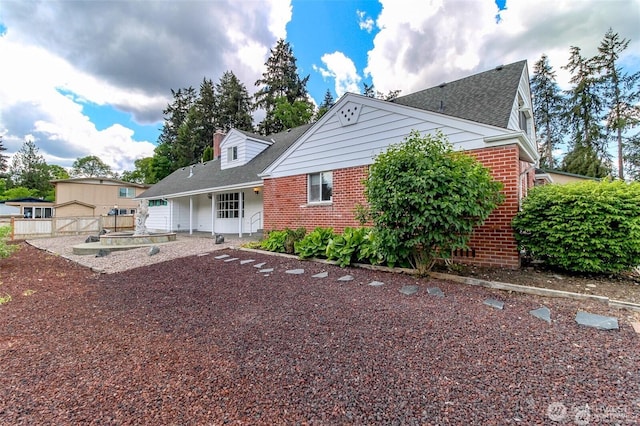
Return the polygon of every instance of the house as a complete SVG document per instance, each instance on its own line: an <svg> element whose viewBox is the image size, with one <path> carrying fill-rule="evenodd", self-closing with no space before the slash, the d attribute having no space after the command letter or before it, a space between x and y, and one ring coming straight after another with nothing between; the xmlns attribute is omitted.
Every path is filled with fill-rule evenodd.
<svg viewBox="0 0 640 426"><path fill-rule="evenodd" d="M557 184L564 184L592 180L596 181L600 179L587 176L565 172L552 169L537 168L535 172L535 185L540 185L556 183Z"/></svg>
<svg viewBox="0 0 640 426"><path fill-rule="evenodd" d="M441 131L456 148L468 152L490 169L494 178L503 182L505 201L472 236L470 249L456 254L459 259L472 264L519 267L519 254L510 223L528 189L533 186L537 155L527 65L525 60L388 101L347 93L316 123L267 137L234 130L214 141L215 160L178 170L141 195L150 202L148 226L164 231L177 230L245 233L265 229L332 227L338 232L349 226L358 226L354 211L356 204L365 203L363 182L376 155L392 144L400 142L414 129L424 134Z"/></svg>
<svg viewBox="0 0 640 426"><path fill-rule="evenodd" d="M104 177L83 177L66 179L52 180L55 190L55 216L60 217L91 216L99 216L112 213L117 209L118 214L134 214L139 202L136 198L151 186L127 182L121 180Z"/></svg>
<svg viewBox="0 0 640 426"><path fill-rule="evenodd" d="M11 205L7 205L5 201L0 201L0 226L6 225L11 223L12 218L18 218L22 217L21 210L19 206Z"/></svg>
<svg viewBox="0 0 640 426"><path fill-rule="evenodd" d="M17 208L20 216L26 218L32 218L36 219L45 218L51 218L54 213L54 203L49 201L34 197L25 197L22 198L13 199L1 201L5 205L5 209L12 207Z"/></svg>

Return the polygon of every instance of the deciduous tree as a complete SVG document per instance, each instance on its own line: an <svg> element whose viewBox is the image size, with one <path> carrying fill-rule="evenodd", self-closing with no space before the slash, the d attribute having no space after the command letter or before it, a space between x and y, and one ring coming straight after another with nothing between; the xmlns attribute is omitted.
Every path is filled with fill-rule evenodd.
<svg viewBox="0 0 640 426"><path fill-rule="evenodd" d="M70 173L71 177L113 177L114 174L110 166L105 163L98 157L93 155L77 158L72 165L72 169Z"/></svg>

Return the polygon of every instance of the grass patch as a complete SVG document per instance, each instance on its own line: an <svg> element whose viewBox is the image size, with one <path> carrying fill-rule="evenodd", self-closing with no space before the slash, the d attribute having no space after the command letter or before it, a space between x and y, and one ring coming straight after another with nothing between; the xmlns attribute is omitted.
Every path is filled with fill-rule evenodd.
<svg viewBox="0 0 640 426"><path fill-rule="evenodd" d="M31 289L29 289L25 290L22 294L24 296L30 296L36 293L36 291Z"/></svg>
<svg viewBox="0 0 640 426"><path fill-rule="evenodd" d="M8 295L8 294L4 296L0 296L0 305L3 305L11 301L12 299L11 295Z"/></svg>

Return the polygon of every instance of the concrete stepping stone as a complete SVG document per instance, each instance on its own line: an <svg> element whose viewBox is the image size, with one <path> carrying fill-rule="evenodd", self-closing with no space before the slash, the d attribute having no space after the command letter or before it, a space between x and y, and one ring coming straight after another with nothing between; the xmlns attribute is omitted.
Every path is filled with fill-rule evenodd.
<svg viewBox="0 0 640 426"><path fill-rule="evenodd" d="M483 303L491 307L502 310L504 309L504 302L494 299L486 299Z"/></svg>
<svg viewBox="0 0 640 426"><path fill-rule="evenodd" d="M258 268L262 268L266 263L267 262L264 262L260 263L253 265L253 267Z"/></svg>
<svg viewBox="0 0 640 426"><path fill-rule="evenodd" d="M631 324L634 330L637 334L640 334L640 322L631 322Z"/></svg>
<svg viewBox="0 0 640 426"><path fill-rule="evenodd" d="M374 287L384 286L384 282L377 281L373 281L368 284L368 285Z"/></svg>
<svg viewBox="0 0 640 426"><path fill-rule="evenodd" d="M529 313L533 316L537 318L541 319L551 324L551 313L549 308L545 306L543 306L537 309L533 310L532 309Z"/></svg>
<svg viewBox="0 0 640 426"><path fill-rule="evenodd" d="M314 278L327 278L328 276L328 272L321 272L311 276Z"/></svg>
<svg viewBox="0 0 640 426"><path fill-rule="evenodd" d="M232 262L240 259L238 258L228 258L230 259L225 259L224 262Z"/></svg>
<svg viewBox="0 0 640 426"><path fill-rule="evenodd" d="M255 261L254 259L245 259L247 260L242 260L241 259L240 264L245 265L243 264L251 263Z"/></svg>
<svg viewBox="0 0 640 426"><path fill-rule="evenodd" d="M417 285L405 285L398 291L403 294L409 296L417 293L419 288Z"/></svg>
<svg viewBox="0 0 640 426"><path fill-rule="evenodd" d="M342 282L351 281L355 278L354 277L350 275L346 275L339 278L338 277L338 281L344 281Z"/></svg>
<svg viewBox="0 0 640 426"><path fill-rule="evenodd" d="M431 287L426 289L429 295L432 295L438 297L444 297L444 293L442 291L439 287Z"/></svg>
<svg viewBox="0 0 640 426"><path fill-rule="evenodd" d="M259 273L270 273L274 271L274 268L265 268L267 269L262 269L257 272Z"/></svg>
<svg viewBox="0 0 640 426"><path fill-rule="evenodd" d="M220 255L213 257L216 259L224 259L230 257L230 255L226 254L222 254L224 255Z"/></svg>
<svg viewBox="0 0 640 426"><path fill-rule="evenodd" d="M285 271L285 273L295 275L299 275L304 274L304 269L291 269L293 270L289 270Z"/></svg>
<svg viewBox="0 0 640 426"><path fill-rule="evenodd" d="M575 319L578 324L602 330L619 330L617 318L588 313L583 311L578 311L576 315Z"/></svg>
<svg viewBox="0 0 640 426"><path fill-rule="evenodd" d="M209 252L205 253L201 253L197 254L197 258L198 257L206 256L212 254Z"/></svg>

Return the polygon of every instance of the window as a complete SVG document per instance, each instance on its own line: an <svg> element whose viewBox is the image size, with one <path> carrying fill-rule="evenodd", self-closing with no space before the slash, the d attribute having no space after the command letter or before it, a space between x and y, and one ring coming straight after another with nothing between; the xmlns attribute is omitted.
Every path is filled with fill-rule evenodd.
<svg viewBox="0 0 640 426"><path fill-rule="evenodd" d="M238 159L238 153L237 146L235 146L227 148L227 160L228 162L233 161Z"/></svg>
<svg viewBox="0 0 640 426"><path fill-rule="evenodd" d="M150 206L148 207L162 206L166 206L168 203L166 199L155 199L153 200L149 200L148 205Z"/></svg>
<svg viewBox="0 0 640 426"><path fill-rule="evenodd" d="M119 197L122 198L134 198L135 196L135 188L127 187L120 187L119 190Z"/></svg>
<svg viewBox="0 0 640 426"><path fill-rule="evenodd" d="M317 202L328 202L332 201L332 171L324 172L310 174L308 178L308 200L310 203Z"/></svg>
<svg viewBox="0 0 640 426"><path fill-rule="evenodd" d="M52 218L53 209L50 207L24 207L23 214L24 218Z"/></svg>
<svg viewBox="0 0 640 426"><path fill-rule="evenodd" d="M240 193L225 193L216 195L216 204L217 218L238 218L240 214Z"/></svg>

